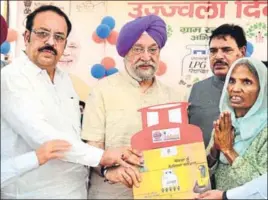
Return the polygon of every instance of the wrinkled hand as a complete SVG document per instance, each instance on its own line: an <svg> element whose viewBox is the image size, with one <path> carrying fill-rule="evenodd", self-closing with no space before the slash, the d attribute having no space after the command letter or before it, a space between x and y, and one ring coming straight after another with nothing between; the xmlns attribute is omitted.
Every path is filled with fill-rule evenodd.
<svg viewBox="0 0 268 200"><path fill-rule="evenodd" d="M117 167L113 167L108 169L104 177L112 183L119 183L119 182L125 185L130 188L132 188L134 184L135 187L139 187L139 182L141 182L141 177L140 173L136 167L129 168L121 167L123 166L119 166Z"/></svg>
<svg viewBox="0 0 268 200"><path fill-rule="evenodd" d="M213 200L218 199L222 199L223 191L217 190L210 190L203 193L199 194L196 194L195 199L215 199Z"/></svg>
<svg viewBox="0 0 268 200"><path fill-rule="evenodd" d="M45 164L48 160L55 159L59 159L64 157L64 152L70 149L71 145L71 144L66 141L62 140L52 140L47 142L46 142L39 147L36 151L36 154L38 159L39 165L41 165Z"/></svg>
<svg viewBox="0 0 268 200"><path fill-rule="evenodd" d="M109 166L120 165L124 167L133 167L129 164L135 165L142 166L144 162L142 153L140 151L133 149L130 147L122 147L118 148L113 148L105 150L101 159L100 164L104 166Z"/></svg>
<svg viewBox="0 0 268 200"><path fill-rule="evenodd" d="M233 149L234 135L234 131L232 127L231 116L232 115L228 112L223 112L217 121L214 121L214 128L215 132L214 139L214 143L215 147L224 153Z"/></svg>

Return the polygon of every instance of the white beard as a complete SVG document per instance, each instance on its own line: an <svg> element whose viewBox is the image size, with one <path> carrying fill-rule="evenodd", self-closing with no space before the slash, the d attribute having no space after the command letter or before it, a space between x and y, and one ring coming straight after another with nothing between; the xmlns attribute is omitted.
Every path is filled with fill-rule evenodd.
<svg viewBox="0 0 268 200"><path fill-rule="evenodd" d="M147 80L152 80L154 77L157 70L157 68L156 67L152 67L147 70L143 70L139 68L134 67L126 64L128 63L125 61L125 66L126 70L131 77L139 82Z"/></svg>

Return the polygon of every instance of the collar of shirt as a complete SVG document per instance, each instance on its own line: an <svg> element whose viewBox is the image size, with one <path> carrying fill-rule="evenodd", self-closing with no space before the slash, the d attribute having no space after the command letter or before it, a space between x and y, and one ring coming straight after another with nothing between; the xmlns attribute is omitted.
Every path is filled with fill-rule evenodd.
<svg viewBox="0 0 268 200"><path fill-rule="evenodd" d="M128 71L120 71L121 76L129 83L136 88L140 88L140 86L139 82L130 76L127 72ZM146 93L151 91L155 88L158 88L159 86L159 84L156 78L154 77L153 83L146 92Z"/></svg>
<svg viewBox="0 0 268 200"><path fill-rule="evenodd" d="M27 67L27 71L33 75L37 75L36 76L40 74L46 73L47 75L47 71L43 69L42 69L32 62L27 55L27 54L23 52L22 54L22 58L25 62L26 65L25 66ZM56 74L62 77L64 74L64 70L63 72L60 68L56 66L55 70L55 74Z"/></svg>
<svg viewBox="0 0 268 200"><path fill-rule="evenodd" d="M213 76L212 80L212 84L219 89L222 90L225 82L218 77L217 76Z"/></svg>

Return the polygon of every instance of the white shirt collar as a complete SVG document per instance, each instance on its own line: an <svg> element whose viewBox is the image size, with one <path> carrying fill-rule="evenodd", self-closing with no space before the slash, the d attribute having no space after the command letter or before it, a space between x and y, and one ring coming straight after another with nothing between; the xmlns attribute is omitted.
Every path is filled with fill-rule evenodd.
<svg viewBox="0 0 268 200"><path fill-rule="evenodd" d="M41 73L45 73L42 71L47 71L43 69L42 69L32 62L29 58L25 52L22 53L22 58L25 62L26 63L27 63L26 67L28 67L29 72L33 74L34 75L39 75ZM55 74L59 75L60 76L64 75L65 72L63 70L56 66L56 69Z"/></svg>

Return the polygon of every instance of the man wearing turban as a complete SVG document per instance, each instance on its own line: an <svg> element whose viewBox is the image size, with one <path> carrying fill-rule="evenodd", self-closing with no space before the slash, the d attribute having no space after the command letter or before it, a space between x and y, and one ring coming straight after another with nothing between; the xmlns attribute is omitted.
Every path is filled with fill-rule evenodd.
<svg viewBox="0 0 268 200"><path fill-rule="evenodd" d="M171 88L160 82L155 76L159 63L161 49L166 45L167 37L166 24L161 18L155 15L148 15L150 16L141 17L129 22L123 26L119 34L116 47L119 55L123 58L124 66L125 70L122 70L115 74L100 80L92 90L86 103L83 125L82 138L90 144L106 149L112 147L130 145L131 137L142 129L142 125L141 114L137 111L141 108L154 105L180 101L178 93ZM138 171L124 169L121 165L108 168L102 169L100 174L100 169L94 168L91 175L91 187L89 193L90 198L95 199L113 199L122 198L124 199L133 198L132 189L132 185L139 187L139 181ZM120 182L124 183L124 185L117 184ZM103 180L108 180L108 183Z"/></svg>

